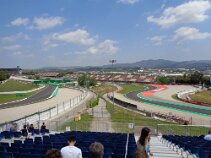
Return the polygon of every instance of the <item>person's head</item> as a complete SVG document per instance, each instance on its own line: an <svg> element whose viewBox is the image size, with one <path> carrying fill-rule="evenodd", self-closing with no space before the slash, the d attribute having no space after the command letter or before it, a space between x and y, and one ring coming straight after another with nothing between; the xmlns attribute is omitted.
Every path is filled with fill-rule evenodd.
<svg viewBox="0 0 211 158"><path fill-rule="evenodd" d="M104 147L101 143L97 142L94 142L96 143L92 143L89 147L89 150L92 157L93 158L103 158L104 152Z"/></svg>
<svg viewBox="0 0 211 158"><path fill-rule="evenodd" d="M70 136L68 140L68 144L71 145L75 145L76 141L75 137L74 136Z"/></svg>
<svg viewBox="0 0 211 158"><path fill-rule="evenodd" d="M47 151L44 158L62 158L60 151L57 149L51 149Z"/></svg>
<svg viewBox="0 0 211 158"><path fill-rule="evenodd" d="M30 124L31 127L33 127L33 124Z"/></svg>
<svg viewBox="0 0 211 158"><path fill-rule="evenodd" d="M25 125L22 127L25 129L28 127Z"/></svg>
<svg viewBox="0 0 211 158"><path fill-rule="evenodd" d="M148 127L144 127L143 129L142 127L141 135L138 141L140 144L144 146L146 143L146 141L149 141L150 137L150 129Z"/></svg>
<svg viewBox="0 0 211 158"><path fill-rule="evenodd" d="M44 121L42 125L45 125Z"/></svg>

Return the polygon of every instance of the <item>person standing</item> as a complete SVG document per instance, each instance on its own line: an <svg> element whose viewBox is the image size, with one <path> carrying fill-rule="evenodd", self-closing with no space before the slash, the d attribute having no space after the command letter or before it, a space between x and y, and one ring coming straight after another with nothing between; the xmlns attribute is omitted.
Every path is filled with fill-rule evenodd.
<svg viewBox="0 0 211 158"><path fill-rule="evenodd" d="M143 127L145 128L142 128L141 135L139 138L138 142L137 143L137 150L136 154L138 158L138 154L144 155L143 157L149 158L147 157L152 156L153 156L153 154L150 150L150 143L149 145L150 139L150 134L151 130L147 127Z"/></svg>
<svg viewBox="0 0 211 158"><path fill-rule="evenodd" d="M205 137L204 135L204 140L211 141L211 130L209 130L207 135Z"/></svg>
<svg viewBox="0 0 211 158"><path fill-rule="evenodd" d="M74 136L70 136L68 140L68 144L70 145L67 146L62 148L61 151L62 158L82 158L82 154L81 149L80 149L76 147L75 146L76 141Z"/></svg>

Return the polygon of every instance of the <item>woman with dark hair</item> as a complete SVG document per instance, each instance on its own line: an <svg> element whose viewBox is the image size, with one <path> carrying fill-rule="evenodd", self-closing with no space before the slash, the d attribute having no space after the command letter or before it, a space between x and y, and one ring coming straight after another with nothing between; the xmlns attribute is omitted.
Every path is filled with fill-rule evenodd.
<svg viewBox="0 0 211 158"><path fill-rule="evenodd" d="M150 142L150 134L151 130L149 128L145 127L143 129L142 127L141 136L140 135L139 139L137 143L137 147L138 147L136 154L136 156L137 158L139 154L142 155L146 155L144 156L142 157L145 158L146 156L146 158L150 156L148 155L153 156L153 155L150 151L149 140Z"/></svg>

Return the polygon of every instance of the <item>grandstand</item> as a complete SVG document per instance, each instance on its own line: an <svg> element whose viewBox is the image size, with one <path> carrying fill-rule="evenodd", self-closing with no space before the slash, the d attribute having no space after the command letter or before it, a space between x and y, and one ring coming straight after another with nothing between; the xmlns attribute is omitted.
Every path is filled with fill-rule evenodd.
<svg viewBox="0 0 211 158"><path fill-rule="evenodd" d="M136 75L120 74L122 75L116 74L112 75L106 74L91 74L90 77L96 79L98 81L104 81L102 82L110 81L110 83L113 79L115 83L116 82L120 82L137 83L151 83L155 82L156 78L156 76L150 76L140 75ZM79 74L67 74L62 78L69 79L76 79L81 75Z"/></svg>

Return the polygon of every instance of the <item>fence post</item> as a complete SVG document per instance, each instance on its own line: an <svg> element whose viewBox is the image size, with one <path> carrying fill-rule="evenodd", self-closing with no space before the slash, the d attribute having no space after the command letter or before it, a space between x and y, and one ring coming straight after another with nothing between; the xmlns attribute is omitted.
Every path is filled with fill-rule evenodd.
<svg viewBox="0 0 211 158"><path fill-rule="evenodd" d="M49 106L49 113L51 119L51 108Z"/></svg>
<svg viewBox="0 0 211 158"><path fill-rule="evenodd" d="M38 123L38 129L40 126L40 112L38 110L38 120L39 118Z"/></svg>
<svg viewBox="0 0 211 158"><path fill-rule="evenodd" d="M58 103L57 106L57 115L59 111L58 110Z"/></svg>

